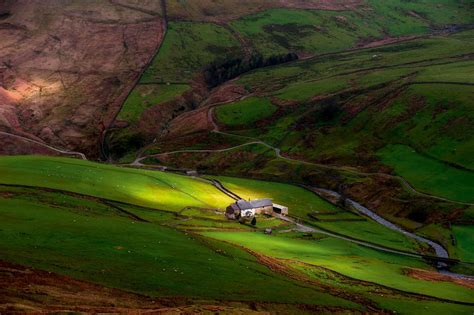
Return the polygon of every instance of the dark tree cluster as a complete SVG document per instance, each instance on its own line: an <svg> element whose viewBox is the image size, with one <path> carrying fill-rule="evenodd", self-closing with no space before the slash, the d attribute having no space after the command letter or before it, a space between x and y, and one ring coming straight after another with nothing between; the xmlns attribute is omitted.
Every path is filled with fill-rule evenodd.
<svg viewBox="0 0 474 315"><path fill-rule="evenodd" d="M259 54L255 54L248 58L239 58L228 60L219 64L212 64L204 70L204 77L209 87L214 87L222 83L232 79L242 74L254 69L275 65L284 63L298 59L297 54L293 53L287 53L289 54L271 56L266 58Z"/></svg>

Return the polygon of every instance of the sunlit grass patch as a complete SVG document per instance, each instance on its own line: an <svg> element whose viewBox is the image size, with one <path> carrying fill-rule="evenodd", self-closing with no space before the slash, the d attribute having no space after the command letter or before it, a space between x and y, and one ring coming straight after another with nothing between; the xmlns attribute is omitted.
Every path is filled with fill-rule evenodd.
<svg viewBox="0 0 474 315"><path fill-rule="evenodd" d="M232 200L210 184L184 176L156 171L140 170L71 159L31 156L23 156L19 157L0 157L0 169L2 173L0 183L7 184L33 186L63 190L148 207L177 211L188 206L193 206L207 208L225 208Z"/></svg>

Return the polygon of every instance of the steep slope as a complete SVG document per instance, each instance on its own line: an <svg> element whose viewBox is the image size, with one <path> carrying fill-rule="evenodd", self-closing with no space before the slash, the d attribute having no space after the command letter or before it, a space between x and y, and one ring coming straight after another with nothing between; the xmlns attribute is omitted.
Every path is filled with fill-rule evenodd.
<svg viewBox="0 0 474 315"><path fill-rule="evenodd" d="M133 1L108 2L80 1L3 1L0 23L0 112L0 125L3 130L45 142L51 145L82 151L88 155L97 156L99 137L105 125L109 124L143 69L154 54L163 37L164 24L159 3L149 2L146 9L135 7Z"/></svg>

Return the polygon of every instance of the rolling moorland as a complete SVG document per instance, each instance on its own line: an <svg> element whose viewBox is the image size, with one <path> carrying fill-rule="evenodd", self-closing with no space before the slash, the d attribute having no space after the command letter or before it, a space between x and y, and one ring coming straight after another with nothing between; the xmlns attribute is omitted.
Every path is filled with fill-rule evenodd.
<svg viewBox="0 0 474 315"><path fill-rule="evenodd" d="M154 1L6 1L0 3L0 83L0 312L111 312L150 311L184 313L350 313L473 314L474 300L474 3L461 0L372 1L362 0ZM236 199L268 198L289 208L289 216L258 216L256 227L225 219L224 210Z"/></svg>

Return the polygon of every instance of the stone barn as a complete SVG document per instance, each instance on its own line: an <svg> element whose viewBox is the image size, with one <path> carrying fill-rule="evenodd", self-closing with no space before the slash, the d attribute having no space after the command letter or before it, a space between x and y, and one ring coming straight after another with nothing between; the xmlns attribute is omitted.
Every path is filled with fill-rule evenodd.
<svg viewBox="0 0 474 315"><path fill-rule="evenodd" d="M245 221L252 221L253 225L255 221L255 215L259 214L272 215L275 213L286 215L288 214L288 207L282 206L283 205L274 204L271 199L265 198L263 199L257 199L248 201L244 200L238 200L230 205L226 209L226 214L225 214L228 219L238 220L242 222Z"/></svg>

